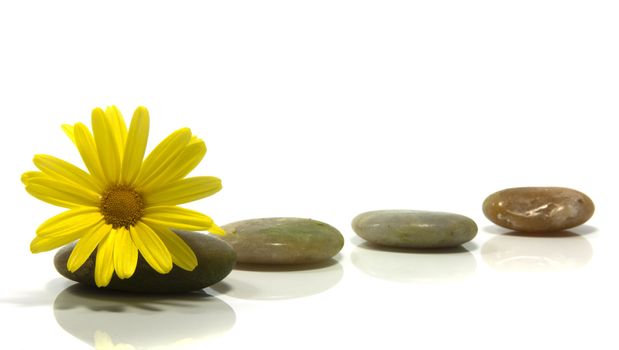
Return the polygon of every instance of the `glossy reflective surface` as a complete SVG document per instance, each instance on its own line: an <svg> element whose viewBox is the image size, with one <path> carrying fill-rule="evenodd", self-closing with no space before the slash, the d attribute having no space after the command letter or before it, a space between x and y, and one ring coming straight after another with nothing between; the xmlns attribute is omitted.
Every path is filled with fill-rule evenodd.
<svg viewBox="0 0 619 350"><path fill-rule="evenodd" d="M235 298L255 300L272 300L289 299L309 296L323 292L337 285L343 277L344 272L341 264L334 259L323 263L310 265L276 267L247 265L238 266L224 281L212 287L215 291Z"/></svg>
<svg viewBox="0 0 619 350"><path fill-rule="evenodd" d="M544 235L525 235L514 232L505 233L492 238L482 246L481 254L485 262L492 267L500 271L535 272L548 272L575 269L583 266L589 262L593 255L593 249L587 238L567 230Z"/></svg>
<svg viewBox="0 0 619 350"><path fill-rule="evenodd" d="M477 262L472 253L465 247L434 249L406 249L388 248L367 243L356 237L350 241L354 246L351 256L351 260L355 267L371 276L387 280L399 282L428 283L440 283L461 280L469 277L474 274L477 268Z"/></svg>
<svg viewBox="0 0 619 350"><path fill-rule="evenodd" d="M110 346L130 346L137 349L159 347L173 347L180 344L201 343L223 334L233 327L236 321L235 312L228 304L218 298L208 295L203 291L172 296L149 296L101 291L79 285L73 285L59 293L53 304L54 316L59 325L67 332L97 349L114 348Z"/></svg>
<svg viewBox="0 0 619 350"><path fill-rule="evenodd" d="M572 326L573 320L564 316L567 309L574 317L583 318L598 313L590 307L605 305L611 311L617 288L612 280L614 248L600 243L608 233L589 225L565 232L543 235L523 235L490 225L483 227L475 241L456 248L424 250L388 248L369 244L351 233L344 250L337 258L321 264L280 267L268 266L240 265L223 281L199 293L149 296L86 289L57 277L39 288L5 289L0 297L0 309L16 330L35 328L46 337L53 337L55 344L70 349L191 349L262 346L285 349L296 339L304 338L303 344L316 349L325 339L307 335L320 333L342 346L348 344L377 346L386 340L393 348L410 338L410 327L424 331L414 335L425 342L438 342L442 345L456 345L456 340L440 338L440 325L461 338L481 326L488 334L509 338L511 331L505 328L505 324L533 334L550 319L560 326L543 328L555 338L561 334L571 340L583 339L578 333L563 334L567 326L593 335L607 323L592 318L589 324ZM46 343L37 337L22 337L9 331L6 337L26 350ZM398 321L386 328L375 323L390 317ZM492 343L480 337L479 342L489 349ZM436 310L450 313L448 319ZM496 317L503 319L501 326L496 324ZM361 340L359 332L366 334Z"/></svg>

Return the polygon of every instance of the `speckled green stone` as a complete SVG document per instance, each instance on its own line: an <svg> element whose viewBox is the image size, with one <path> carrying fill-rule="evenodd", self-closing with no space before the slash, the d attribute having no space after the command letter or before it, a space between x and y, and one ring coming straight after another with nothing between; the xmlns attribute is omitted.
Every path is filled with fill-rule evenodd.
<svg viewBox="0 0 619 350"><path fill-rule="evenodd" d="M320 262L329 259L337 254L342 249L344 242L343 236L337 229L325 223L315 220L300 218L265 218L240 221L222 226L227 234L221 238L228 242L237 253L237 259L238 263L255 264L303 264Z"/></svg>
<svg viewBox="0 0 619 350"><path fill-rule="evenodd" d="M160 274L151 268L140 254L136 270L132 278L121 280L115 274L106 289L142 293L178 293L199 290L219 282L229 274L235 265L236 255L232 248L226 243L218 238L203 234L194 232L175 230L178 235L192 248L198 259L198 266L192 271L186 271L175 265L169 274ZM67 262L75 244L60 249L55 256L54 263L57 270L60 274L67 278L83 284L95 287L94 273L96 250L82 266L72 274L67 269Z"/></svg>
<svg viewBox="0 0 619 350"><path fill-rule="evenodd" d="M458 246L473 239L478 229L474 221L467 217L461 215L449 213L409 210L382 210L363 213L354 218L352 225L353 229L359 236L372 243L385 246L408 248L438 248Z"/></svg>

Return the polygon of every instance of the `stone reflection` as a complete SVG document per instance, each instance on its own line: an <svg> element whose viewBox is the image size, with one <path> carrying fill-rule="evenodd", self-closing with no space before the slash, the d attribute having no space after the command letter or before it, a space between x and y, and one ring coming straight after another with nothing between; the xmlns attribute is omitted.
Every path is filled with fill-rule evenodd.
<svg viewBox="0 0 619 350"><path fill-rule="evenodd" d="M327 290L334 286L343 278L343 268L336 260L332 259L324 263L308 265L274 266L238 265L224 281L209 287L223 294L240 299L267 300L289 299L313 295Z"/></svg>
<svg viewBox="0 0 619 350"><path fill-rule="evenodd" d="M563 231L555 233L528 235L512 232L505 233L492 238L483 245L481 252L484 261L490 266L497 270L506 272L517 271L540 272L548 272L574 269L584 265L590 260L593 254L593 249L587 239L578 234L568 231Z"/></svg>
<svg viewBox="0 0 619 350"><path fill-rule="evenodd" d="M74 285L62 291L57 297L54 303L54 315L59 325L70 334L98 349L137 349L158 347L158 349L173 348L177 345L204 341L223 334L234 326L236 318L235 313L231 307L221 300L207 294L203 291L191 293L171 295L139 295L97 290L79 285Z"/></svg>
<svg viewBox="0 0 619 350"><path fill-rule="evenodd" d="M453 248L431 249L397 249L378 246L369 243L355 237L352 241L354 248L351 256L352 264L369 275L386 280L398 282L438 283L461 280L467 278L475 272L477 267L476 260L472 253L463 246Z"/></svg>

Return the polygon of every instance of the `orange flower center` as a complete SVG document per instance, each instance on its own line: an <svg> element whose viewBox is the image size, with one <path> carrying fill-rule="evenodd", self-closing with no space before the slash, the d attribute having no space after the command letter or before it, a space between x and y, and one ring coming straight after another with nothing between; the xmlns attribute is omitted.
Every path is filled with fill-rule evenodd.
<svg viewBox="0 0 619 350"><path fill-rule="evenodd" d="M115 229L123 227L128 228L136 224L143 215L144 211L144 202L141 194L136 191L132 188L127 186L119 186L108 189L104 192L102 196L100 207L101 212L107 224L112 225Z"/></svg>

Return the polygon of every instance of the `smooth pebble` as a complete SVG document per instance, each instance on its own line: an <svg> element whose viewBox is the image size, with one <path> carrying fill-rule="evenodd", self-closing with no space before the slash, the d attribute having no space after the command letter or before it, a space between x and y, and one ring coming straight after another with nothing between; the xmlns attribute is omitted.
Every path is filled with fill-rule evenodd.
<svg viewBox="0 0 619 350"><path fill-rule="evenodd" d="M221 227L228 233L222 238L231 245L237 254L238 263L255 264L304 264L320 262L332 258L343 248L344 238L337 229L325 223L311 219L297 218L260 218L234 222Z"/></svg>
<svg viewBox="0 0 619 350"><path fill-rule="evenodd" d="M232 248L225 242L215 237L195 232L175 230L178 235L192 248L198 259L198 266L192 271L186 271L175 265L169 274L160 274L151 268L140 254L136 270L133 276L127 279L119 279L115 274L106 289L142 293L178 293L199 290L219 282L229 274L235 265L236 255ZM54 264L58 272L65 277L74 281L87 285L95 287L94 273L96 249L83 266L73 273L69 272L67 268L67 262L75 244L61 248L54 257Z"/></svg>
<svg viewBox="0 0 619 350"><path fill-rule="evenodd" d="M363 213L354 218L352 225L353 229L359 236L372 243L385 246L409 248L440 248L458 246L473 239L478 231L477 226L474 221L467 217L456 214L441 212L410 210L380 210Z"/></svg>
<svg viewBox="0 0 619 350"><path fill-rule="evenodd" d="M591 218L595 209L593 201L585 194L572 189L559 187L521 187L501 190L488 196L483 203L483 212L488 219L497 225L520 232L538 233L559 231L581 225Z"/></svg>

